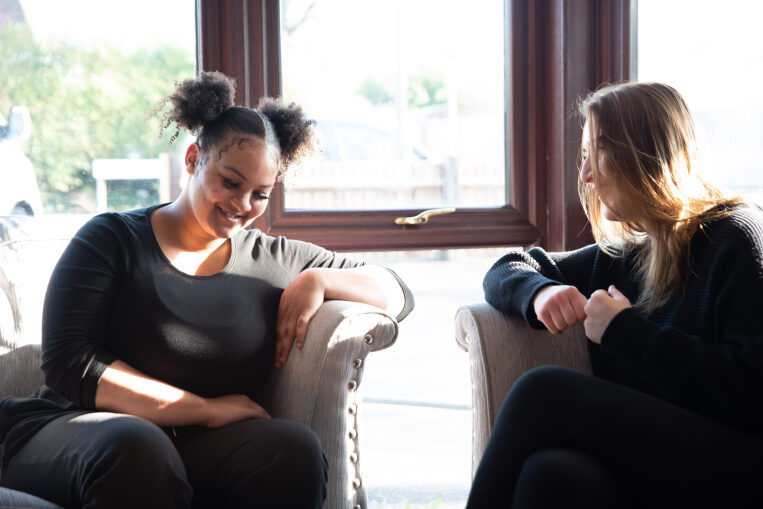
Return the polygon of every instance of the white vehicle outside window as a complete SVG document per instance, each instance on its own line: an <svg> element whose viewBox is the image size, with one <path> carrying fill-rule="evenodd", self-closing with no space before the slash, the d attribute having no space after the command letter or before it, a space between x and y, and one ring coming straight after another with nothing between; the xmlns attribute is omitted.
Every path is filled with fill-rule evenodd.
<svg viewBox="0 0 763 509"><path fill-rule="evenodd" d="M0 188L0 215L38 215L42 213L42 207L39 189L33 165L23 150L23 141L29 138L31 131L31 121L28 109L22 106L16 106L11 109L8 121L0 114L0 172L3 184Z"/></svg>

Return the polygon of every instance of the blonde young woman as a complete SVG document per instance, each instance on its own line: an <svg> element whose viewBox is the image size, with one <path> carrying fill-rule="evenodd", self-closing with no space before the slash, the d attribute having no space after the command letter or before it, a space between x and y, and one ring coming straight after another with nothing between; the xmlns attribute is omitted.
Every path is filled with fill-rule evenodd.
<svg viewBox="0 0 763 509"><path fill-rule="evenodd" d="M308 322L325 299L342 299L377 305L403 318L413 307L411 292L389 269L363 265L312 244L266 235L248 226L264 212L278 175L311 148L312 123L297 106L266 98L257 109L234 106L234 83L221 73L205 73L183 82L169 98L173 106L166 118L198 135L185 154L188 183L175 201L128 212L97 215L76 234L52 274L44 306L42 354L46 383L35 398L11 398L0 401L0 439L4 439L2 485L30 493L69 508L139 509L208 508L322 508L326 496L327 466L318 436L302 424L272 417L259 403L260 388L272 365L283 367L293 346L302 347Z"/></svg>
<svg viewBox="0 0 763 509"><path fill-rule="evenodd" d="M487 301L503 312L524 316L531 326L556 333L581 322L588 337L594 376L549 366L533 369L521 377L506 397L473 483L467 508L596 508L763 507L763 492L758 488L763 468L763 215L760 209L726 195L701 176L692 117L682 97L670 86L656 83L631 83L606 87L584 98L579 109L584 120L580 182L581 200L592 225L596 244L569 253L548 253L539 248L505 255L488 272L483 283Z"/></svg>

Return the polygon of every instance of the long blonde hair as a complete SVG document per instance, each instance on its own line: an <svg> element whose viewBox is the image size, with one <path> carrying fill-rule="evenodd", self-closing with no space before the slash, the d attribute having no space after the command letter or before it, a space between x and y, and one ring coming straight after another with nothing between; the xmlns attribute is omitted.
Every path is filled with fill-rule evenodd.
<svg viewBox="0 0 763 509"><path fill-rule="evenodd" d="M694 120L684 100L674 88L660 83L625 83L604 87L588 95L579 103L579 110L589 129L589 157L592 167L594 187L579 182L580 197L597 243L608 255L619 256L635 252L635 274L642 284L642 292L635 305L649 312L667 303L681 292L690 272L690 242L692 237L704 224L729 214L731 207L741 202L739 198L728 196L703 175L700 168ZM630 217L622 222L611 222L604 219L597 189L599 176L598 162L603 155L607 165L608 186L617 189L619 196L626 196L640 207L636 217Z"/></svg>

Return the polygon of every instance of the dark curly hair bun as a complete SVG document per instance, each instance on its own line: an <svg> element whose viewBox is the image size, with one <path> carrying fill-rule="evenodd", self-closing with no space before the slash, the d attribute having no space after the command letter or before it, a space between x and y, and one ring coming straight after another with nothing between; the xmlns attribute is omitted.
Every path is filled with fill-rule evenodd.
<svg viewBox="0 0 763 509"><path fill-rule="evenodd" d="M278 139L281 151L281 161L285 168L296 162L313 151L315 143L313 127L316 122L306 117L301 107L293 103L286 105L279 99L264 96L259 103L256 109L268 119L272 126Z"/></svg>
<svg viewBox="0 0 763 509"><path fill-rule="evenodd" d="M216 72L200 72L196 78L187 79L178 84L174 93L165 98L172 104L170 111L164 114L162 121L162 129L166 128L173 122L180 128L184 128L195 134L206 124L218 117L221 113L234 105L236 88L235 81L224 74ZM176 131L173 139L178 135Z"/></svg>

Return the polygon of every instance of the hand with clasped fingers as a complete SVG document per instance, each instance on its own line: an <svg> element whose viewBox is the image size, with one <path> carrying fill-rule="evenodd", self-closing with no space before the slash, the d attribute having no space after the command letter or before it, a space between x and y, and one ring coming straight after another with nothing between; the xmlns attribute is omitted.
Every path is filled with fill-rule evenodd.
<svg viewBox="0 0 763 509"><path fill-rule="evenodd" d="M596 290L588 299L573 286L563 285L552 285L541 288L536 294L533 300L533 305L537 318L552 334L559 334L567 328L579 323L583 324L588 338L597 344L601 342L602 335L615 315L626 308L631 307L630 301L612 284L607 290Z"/></svg>
<svg viewBox="0 0 763 509"><path fill-rule="evenodd" d="M584 310L586 317L584 324L585 331L588 338L595 343L600 344L603 335L606 329L614 317L623 310L632 307L629 299L622 294L614 285L610 285L606 291L601 289L595 291L588 300L585 305Z"/></svg>
<svg viewBox="0 0 763 509"><path fill-rule="evenodd" d="M559 334L565 329L578 323L582 323L586 317L584 309L587 299L574 286L560 285L550 285L542 288L538 291L533 300L534 310L539 321L544 324L549 331L554 334Z"/></svg>

